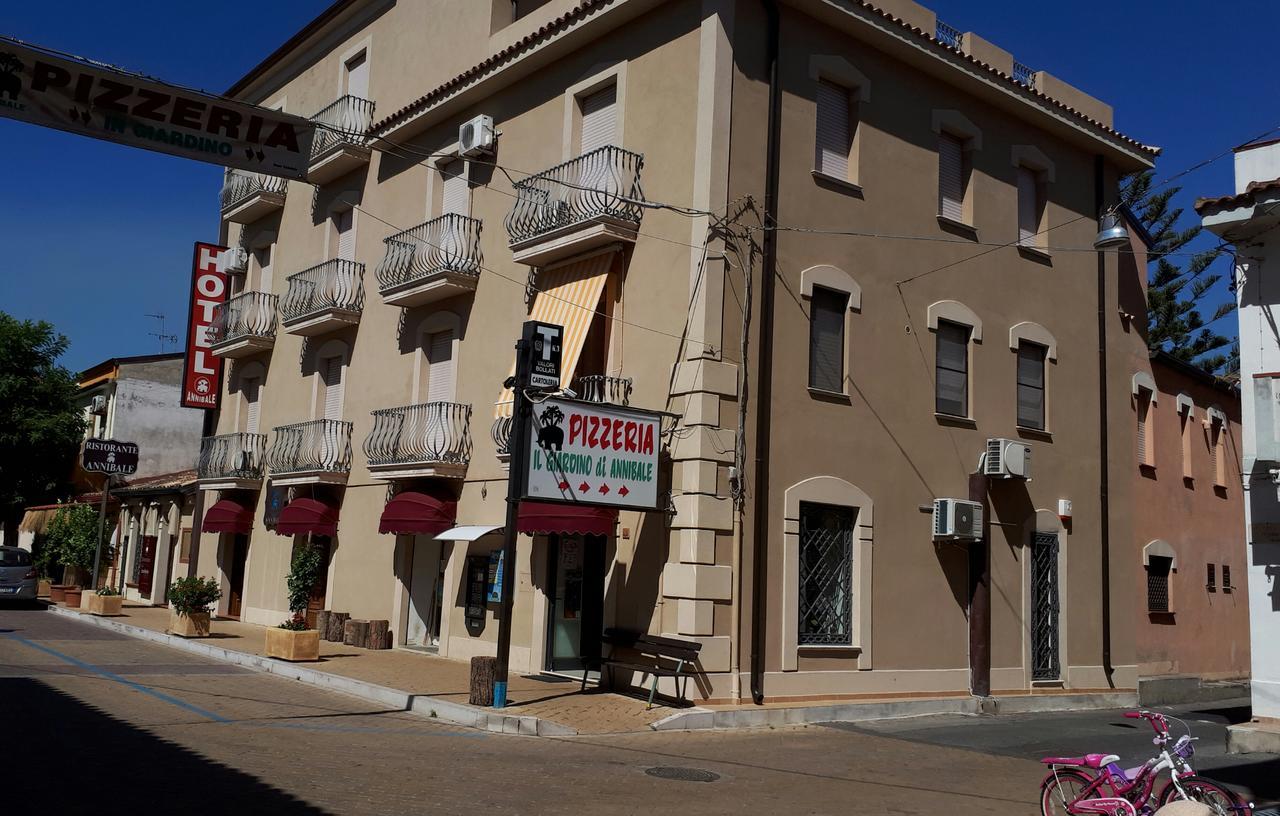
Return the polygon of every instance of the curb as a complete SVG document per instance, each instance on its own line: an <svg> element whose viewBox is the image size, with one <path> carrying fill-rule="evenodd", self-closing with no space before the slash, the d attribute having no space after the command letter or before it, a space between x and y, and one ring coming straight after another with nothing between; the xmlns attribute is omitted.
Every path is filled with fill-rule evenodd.
<svg viewBox="0 0 1280 816"><path fill-rule="evenodd" d="M53 614L128 636L248 669L297 681L320 688L345 694L431 719L496 733L530 736L573 736L578 732L569 726L532 716L499 714L478 707L417 694L341 676L253 654L222 648L101 617L81 613L51 605L46 609Z"/></svg>

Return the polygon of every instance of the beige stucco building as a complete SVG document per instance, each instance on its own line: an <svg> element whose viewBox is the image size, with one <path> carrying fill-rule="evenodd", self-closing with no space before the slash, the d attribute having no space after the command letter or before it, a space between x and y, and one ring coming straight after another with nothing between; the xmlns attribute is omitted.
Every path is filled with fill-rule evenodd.
<svg viewBox="0 0 1280 816"><path fill-rule="evenodd" d="M271 626L286 618L285 583L292 548L310 538L328 551L328 574L312 605L390 622L394 642L459 660L496 650L496 608L482 590L505 511L508 376L521 323L532 317L566 325L566 386L589 399L669 412L658 512L528 514L521 522L511 666L519 672L582 671L606 626L636 628L701 642L697 698L721 700L969 693L972 653L989 655L991 690L1134 688L1137 673L1130 592L1136 573L1126 547L1134 429L1125 361L1144 344L1118 302L1146 273L1132 252L1092 252L1100 209L1114 204L1119 174L1151 165L1156 151L1112 130L1110 108L972 34L960 34L911 1L788 0L774 4L755 0L654 0L389 2L342 0L230 89L233 96L322 121L308 184L229 172L221 216L236 296L222 309L213 348L230 361L216 437L206 440L200 464L204 525L193 570L224 582L223 613ZM966 498L990 437L1029 445L1033 479L992 479L986 495L990 560L983 545L935 539L929 510L935 498ZM495 148L460 157L460 126L491 116Z"/></svg>

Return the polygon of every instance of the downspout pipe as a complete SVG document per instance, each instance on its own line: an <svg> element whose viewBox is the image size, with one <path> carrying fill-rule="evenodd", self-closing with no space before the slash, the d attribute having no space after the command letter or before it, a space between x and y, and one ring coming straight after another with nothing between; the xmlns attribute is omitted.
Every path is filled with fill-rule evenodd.
<svg viewBox="0 0 1280 816"><path fill-rule="evenodd" d="M762 0L767 20L767 52L769 89L764 203L765 221L762 243L761 317L757 377L756 457L755 461L752 571L753 575L750 686L753 702L759 705L764 703L764 663L767 611L767 566L770 523L768 510L769 494L768 466L771 438L771 415L775 284L777 263L777 234L773 227L777 225L780 150L781 94L779 74L779 11L776 0Z"/></svg>
<svg viewBox="0 0 1280 816"><path fill-rule="evenodd" d="M1109 507L1109 455L1107 341L1107 288L1105 252L1100 249L1096 253L1097 275L1097 308L1099 365L1099 436L1100 452L1099 486L1101 593L1102 661L1108 687L1115 688L1112 654L1111 605L1110 528L1111 517ZM1103 156L1095 154L1095 211L1099 216L1103 213L1105 169Z"/></svg>

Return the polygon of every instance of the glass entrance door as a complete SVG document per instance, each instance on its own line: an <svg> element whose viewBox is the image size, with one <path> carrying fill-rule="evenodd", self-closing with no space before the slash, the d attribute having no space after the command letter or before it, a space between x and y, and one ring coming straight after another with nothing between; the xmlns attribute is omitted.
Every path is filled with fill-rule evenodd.
<svg viewBox="0 0 1280 816"><path fill-rule="evenodd" d="M549 572L551 576L548 635L547 668L552 671L573 672L583 671L588 663L599 657L603 624L604 568L605 538L597 536L553 535L548 538Z"/></svg>

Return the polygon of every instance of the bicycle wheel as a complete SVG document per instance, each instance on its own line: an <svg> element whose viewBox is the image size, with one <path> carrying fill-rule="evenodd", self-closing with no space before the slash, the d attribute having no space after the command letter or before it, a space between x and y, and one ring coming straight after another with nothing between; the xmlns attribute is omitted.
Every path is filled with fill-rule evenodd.
<svg viewBox="0 0 1280 816"><path fill-rule="evenodd" d="M1195 801L1208 806L1215 816L1250 816L1248 808L1244 807L1237 795L1220 784L1198 776L1192 775L1181 778L1179 781L1189 800ZM1161 792L1159 805L1162 806L1178 797L1178 790L1171 781Z"/></svg>
<svg viewBox="0 0 1280 816"><path fill-rule="evenodd" d="M1068 816L1072 812L1068 805L1080 796L1093 780L1082 772L1074 770L1060 770L1047 776L1041 786L1041 816Z"/></svg>

